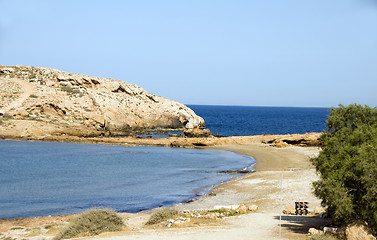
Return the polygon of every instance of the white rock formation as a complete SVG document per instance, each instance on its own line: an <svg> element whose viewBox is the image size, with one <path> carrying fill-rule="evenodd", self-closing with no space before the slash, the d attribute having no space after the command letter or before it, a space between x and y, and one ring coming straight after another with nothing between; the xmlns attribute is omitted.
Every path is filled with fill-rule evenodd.
<svg viewBox="0 0 377 240"><path fill-rule="evenodd" d="M36 120L62 127L67 126L72 130L83 131L89 131L91 135L98 135L109 132L113 135L119 135L137 130L166 129L190 129L205 126L204 120L183 104L149 93L137 86L123 81L69 73L53 69L22 66L0 66L0 92L2 100L0 110L9 115L15 120ZM13 92L9 92L7 86L13 86Z"/></svg>

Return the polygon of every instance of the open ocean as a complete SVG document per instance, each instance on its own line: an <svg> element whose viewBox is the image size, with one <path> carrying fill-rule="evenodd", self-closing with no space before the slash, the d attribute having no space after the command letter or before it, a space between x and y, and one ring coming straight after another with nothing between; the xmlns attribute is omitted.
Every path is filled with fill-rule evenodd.
<svg viewBox="0 0 377 240"><path fill-rule="evenodd" d="M193 105L187 105L198 115L204 118L206 125L214 134L218 133L224 136L237 136L250 135L273 134L288 134L314 132L322 132L326 127L326 120L330 110L327 108L315 108L293 107L264 107L242 106L227 106Z"/></svg>
<svg viewBox="0 0 377 240"><path fill-rule="evenodd" d="M157 147L136 147L63 143L12 141L0 141L0 218L10 218L29 217L78 213L93 207L106 207L121 212L136 212L161 206L169 206L208 194L213 187L238 176L219 172L225 170L238 170L252 167L255 162L253 158L227 151ZM234 106L206 106L190 105L194 111L205 119L207 126L211 131L225 136L236 135L277 134L315 132L324 131L328 110L324 108L232 107Z"/></svg>

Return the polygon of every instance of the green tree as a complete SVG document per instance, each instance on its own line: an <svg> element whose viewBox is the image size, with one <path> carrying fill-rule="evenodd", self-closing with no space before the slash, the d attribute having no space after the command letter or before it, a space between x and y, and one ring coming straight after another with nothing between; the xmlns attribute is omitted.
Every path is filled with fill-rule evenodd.
<svg viewBox="0 0 377 240"><path fill-rule="evenodd" d="M354 220L359 219L367 221L377 231L377 120L377 109L355 104L347 106L339 105L338 109L333 107L327 121L327 129L321 137L321 146L322 150L317 158L312 159L312 163L320 174L320 180L313 183L315 195L322 199L322 204L328 207L329 212L334 220L338 223L348 223Z"/></svg>

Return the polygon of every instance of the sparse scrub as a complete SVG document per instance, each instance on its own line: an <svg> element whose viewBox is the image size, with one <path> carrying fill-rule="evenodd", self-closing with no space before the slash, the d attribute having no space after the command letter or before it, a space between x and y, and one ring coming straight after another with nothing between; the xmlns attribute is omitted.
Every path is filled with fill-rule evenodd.
<svg viewBox="0 0 377 240"><path fill-rule="evenodd" d="M219 208L221 209L209 210L207 211L210 213L219 213L224 215L225 216L233 216L242 215L236 211L238 210L234 210L223 208Z"/></svg>
<svg viewBox="0 0 377 240"><path fill-rule="evenodd" d="M122 218L113 211L108 209L93 209L83 213L77 218L66 228L61 231L54 239L57 240L64 239L81 236L90 236L97 235L104 232L108 232L119 231L123 229L124 225Z"/></svg>
<svg viewBox="0 0 377 240"><path fill-rule="evenodd" d="M328 233L324 233L326 234L315 234L309 237L308 240L336 240L341 239L336 236L336 235Z"/></svg>
<svg viewBox="0 0 377 240"><path fill-rule="evenodd" d="M25 228L21 227L13 227L9 230L23 230Z"/></svg>
<svg viewBox="0 0 377 240"><path fill-rule="evenodd" d="M32 237L37 236L42 234L42 232L40 228L38 226L37 228L27 229L26 231L28 232L27 237Z"/></svg>
<svg viewBox="0 0 377 240"><path fill-rule="evenodd" d="M228 212L228 209L224 208L222 208L218 209L208 210L208 212L213 213L224 213Z"/></svg>
<svg viewBox="0 0 377 240"><path fill-rule="evenodd" d="M2 117L2 120L8 120L13 118L14 117L6 113L4 113Z"/></svg>
<svg viewBox="0 0 377 240"><path fill-rule="evenodd" d="M69 93L73 93L74 91L75 90L71 87L66 86L62 86L61 89L61 90Z"/></svg>
<svg viewBox="0 0 377 240"><path fill-rule="evenodd" d="M0 240L16 240L16 238L14 238L7 236L8 237L4 236L2 236L1 235Z"/></svg>
<svg viewBox="0 0 377 240"><path fill-rule="evenodd" d="M41 80L39 79L38 81L40 85L46 85L46 81L45 80Z"/></svg>
<svg viewBox="0 0 377 240"><path fill-rule="evenodd" d="M81 93L80 90L72 87L67 86L63 86L62 85L61 90L71 94L74 94Z"/></svg>
<svg viewBox="0 0 377 240"><path fill-rule="evenodd" d="M156 224L178 215L178 211L174 210L176 209L166 208L165 208L158 210L158 211L151 215L150 219L146 222L146 225L151 225Z"/></svg>
<svg viewBox="0 0 377 240"><path fill-rule="evenodd" d="M32 94L28 97L31 98L38 98L38 96L34 94Z"/></svg>

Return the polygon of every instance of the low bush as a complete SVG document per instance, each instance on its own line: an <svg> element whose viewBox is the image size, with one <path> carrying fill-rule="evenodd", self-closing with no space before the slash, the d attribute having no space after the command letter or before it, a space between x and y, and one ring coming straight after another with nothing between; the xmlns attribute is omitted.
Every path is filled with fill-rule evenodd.
<svg viewBox="0 0 377 240"><path fill-rule="evenodd" d="M75 90L71 87L66 86L62 86L61 89L61 90L69 93L73 93L74 91Z"/></svg>
<svg viewBox="0 0 377 240"><path fill-rule="evenodd" d="M120 231L124 226L123 220L118 216L116 212L108 209L94 209L83 213L78 217L66 228L61 231L54 239L57 240L70 238L80 236L90 236L97 235L101 233L106 232Z"/></svg>
<svg viewBox="0 0 377 240"><path fill-rule="evenodd" d="M13 118L14 117L6 113L3 113L2 118L4 120L8 120Z"/></svg>
<svg viewBox="0 0 377 240"><path fill-rule="evenodd" d="M309 237L308 240L336 240L341 239L336 236L336 235L328 233L324 233L326 234L315 234Z"/></svg>
<svg viewBox="0 0 377 240"><path fill-rule="evenodd" d="M174 210L176 209L167 208L163 208L159 210L151 215L150 219L146 222L146 225L151 225L159 223L175 216L178 215L178 211Z"/></svg>

